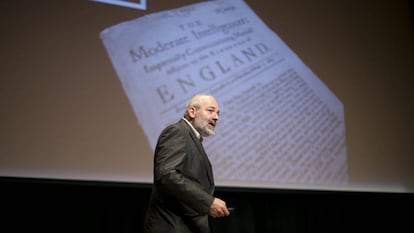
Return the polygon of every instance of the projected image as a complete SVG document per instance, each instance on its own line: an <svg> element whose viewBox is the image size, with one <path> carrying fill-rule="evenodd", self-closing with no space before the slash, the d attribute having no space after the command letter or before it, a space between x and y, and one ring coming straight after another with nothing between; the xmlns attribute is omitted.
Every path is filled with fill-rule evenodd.
<svg viewBox="0 0 414 233"><path fill-rule="evenodd" d="M268 187L283 184L323 185L327 184L342 185L348 182L343 105L337 98L274 32L268 28L256 14L242 1L211 1L151 14L114 25L102 31L100 36L134 111L138 122L144 131L149 144L154 149L159 133L166 125L176 122L183 116L185 101L196 92L210 93L216 96L222 111L215 136L205 141L205 147L213 164L217 185L258 186Z"/></svg>

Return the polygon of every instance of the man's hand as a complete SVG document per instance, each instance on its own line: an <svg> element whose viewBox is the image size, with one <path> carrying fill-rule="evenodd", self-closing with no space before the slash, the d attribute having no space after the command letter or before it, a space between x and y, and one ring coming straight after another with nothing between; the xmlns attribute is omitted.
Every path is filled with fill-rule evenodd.
<svg viewBox="0 0 414 233"><path fill-rule="evenodd" d="M208 212L209 215L214 218L220 217L224 217L229 215L230 214L227 208L226 203L222 200L218 198L215 198L212 203Z"/></svg>

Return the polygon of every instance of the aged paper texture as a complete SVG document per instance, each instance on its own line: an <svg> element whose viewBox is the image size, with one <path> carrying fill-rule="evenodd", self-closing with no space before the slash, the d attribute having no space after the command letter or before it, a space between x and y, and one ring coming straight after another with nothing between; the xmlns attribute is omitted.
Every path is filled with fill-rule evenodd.
<svg viewBox="0 0 414 233"><path fill-rule="evenodd" d="M139 123L145 133L150 145L153 149L160 132L167 125L177 121L183 116L185 101L194 94L201 92L215 95L222 110L216 135L205 141L205 147L213 164L217 185L235 185L258 184L266 186L298 184L311 185L320 185L331 184L342 185L347 183L347 163L343 106L336 97L277 35L265 25L244 1L230 0L204 2L166 11L151 14L110 27L101 32L101 38L133 109Z"/></svg>

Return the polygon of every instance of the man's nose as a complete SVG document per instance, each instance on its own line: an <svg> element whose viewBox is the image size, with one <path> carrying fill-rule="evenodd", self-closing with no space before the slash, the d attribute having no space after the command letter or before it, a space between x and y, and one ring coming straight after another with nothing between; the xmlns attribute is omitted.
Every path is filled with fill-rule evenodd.
<svg viewBox="0 0 414 233"><path fill-rule="evenodd" d="M219 115L216 111L216 113L214 113L213 118L214 120L218 120L219 119Z"/></svg>

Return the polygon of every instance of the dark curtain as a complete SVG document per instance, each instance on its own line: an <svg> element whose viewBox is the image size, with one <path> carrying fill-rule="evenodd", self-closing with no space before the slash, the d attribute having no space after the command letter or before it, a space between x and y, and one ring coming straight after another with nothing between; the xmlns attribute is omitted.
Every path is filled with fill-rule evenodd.
<svg viewBox="0 0 414 233"><path fill-rule="evenodd" d="M233 206L235 210L229 217L210 220L212 233L305 233L380 232L412 232L413 228L412 224L413 194L409 193L350 192L340 191L278 190L263 189L223 188L218 187L216 192L217 196L225 200L228 206ZM9 178L2 177L1 182L1 201L2 223L0 227L0 232L50 232L59 233L64 232L83 233L140 233L142 229L145 213L151 190L150 185L146 184L105 182L68 181L56 180Z"/></svg>

